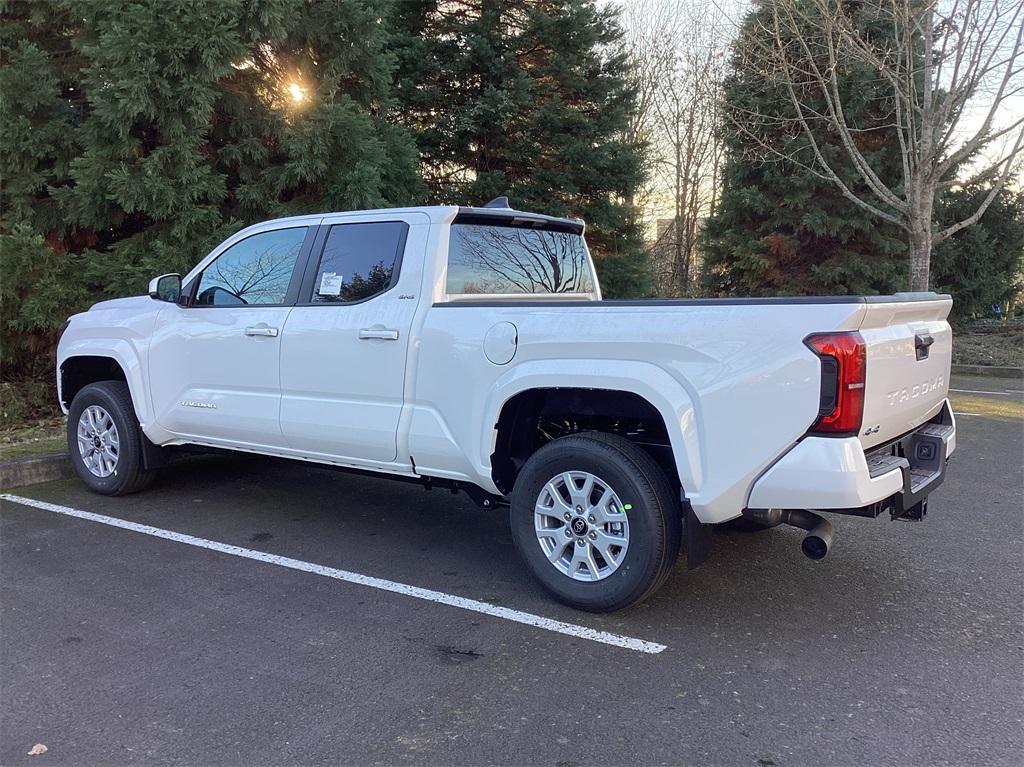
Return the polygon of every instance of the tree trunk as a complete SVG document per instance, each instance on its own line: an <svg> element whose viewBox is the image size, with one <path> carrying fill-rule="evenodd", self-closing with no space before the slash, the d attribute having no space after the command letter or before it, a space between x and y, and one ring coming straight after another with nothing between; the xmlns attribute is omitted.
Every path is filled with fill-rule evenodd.
<svg viewBox="0 0 1024 767"><path fill-rule="evenodd" d="M925 291L929 290L930 261L933 242L932 224L935 190L933 184L929 183L927 178L918 178L910 180L912 185L909 195L910 209L908 219L910 254L910 291Z"/></svg>
<svg viewBox="0 0 1024 767"><path fill-rule="evenodd" d="M675 140L674 144L675 156L674 174L675 178L675 188L673 233L674 243L672 288L674 296L680 296L680 286L682 275L682 207L683 184L682 171L682 148L679 129L679 117L678 110L675 114Z"/></svg>
<svg viewBox="0 0 1024 767"><path fill-rule="evenodd" d="M926 232L917 231L910 234L910 291L927 291L929 287L929 278L932 243L931 232Z"/></svg>

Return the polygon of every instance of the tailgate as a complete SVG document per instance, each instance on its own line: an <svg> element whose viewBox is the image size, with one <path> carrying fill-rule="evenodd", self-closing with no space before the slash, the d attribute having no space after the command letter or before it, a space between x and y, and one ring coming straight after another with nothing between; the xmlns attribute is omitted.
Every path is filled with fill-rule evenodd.
<svg viewBox="0 0 1024 767"><path fill-rule="evenodd" d="M925 292L925 294L900 294L884 302L869 303L859 330L866 345L866 370L864 408L860 439L864 447L868 448L900 437L925 422L938 411L947 396L951 361L952 331L946 319L952 306L952 298Z"/></svg>

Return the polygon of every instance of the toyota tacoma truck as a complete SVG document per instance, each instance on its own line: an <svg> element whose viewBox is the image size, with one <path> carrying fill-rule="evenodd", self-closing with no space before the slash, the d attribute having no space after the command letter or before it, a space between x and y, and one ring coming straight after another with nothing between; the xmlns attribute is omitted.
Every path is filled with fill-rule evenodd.
<svg viewBox="0 0 1024 767"><path fill-rule="evenodd" d="M951 356L950 297L927 292L863 297L734 298L702 300L603 300L581 221L512 210L501 197L483 207L425 207L322 214L274 220L246 228L223 242L187 274L155 277L146 296L104 301L70 318L58 348L58 398L67 415L69 453L79 476L95 492L118 496L143 489L174 446L226 449L309 462L464 491L484 508L508 505L512 535L524 565L554 597L579 609L608 612L637 603L665 582L682 550L692 568L707 556L712 527L731 521L761 530L784 522L807 530L802 550L816 560L831 546L831 524L819 513L920 520L955 448L955 423L947 398Z"/></svg>

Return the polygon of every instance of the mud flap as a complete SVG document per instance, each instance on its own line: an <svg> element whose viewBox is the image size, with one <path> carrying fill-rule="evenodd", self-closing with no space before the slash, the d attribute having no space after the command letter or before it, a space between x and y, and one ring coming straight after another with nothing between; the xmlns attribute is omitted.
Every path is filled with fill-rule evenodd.
<svg viewBox="0 0 1024 767"><path fill-rule="evenodd" d="M688 569L694 569L704 562L709 556L713 526L700 522L687 501L683 499L684 517L684 542Z"/></svg>
<svg viewBox="0 0 1024 767"><path fill-rule="evenodd" d="M142 456L143 469L152 470L160 468L166 464L168 456L168 450L160 447L151 442L139 428L139 433Z"/></svg>

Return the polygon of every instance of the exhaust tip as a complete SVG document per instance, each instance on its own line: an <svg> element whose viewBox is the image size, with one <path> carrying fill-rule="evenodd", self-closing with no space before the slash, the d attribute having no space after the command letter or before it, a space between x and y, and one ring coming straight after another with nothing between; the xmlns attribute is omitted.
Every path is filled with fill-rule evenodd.
<svg viewBox="0 0 1024 767"><path fill-rule="evenodd" d="M782 523L797 527L807 532L801 544L802 553L814 562L823 559L829 552L832 540L832 525L827 519L808 510L770 508L772 509L744 509L743 515L764 525L768 524L773 525Z"/></svg>
<svg viewBox="0 0 1024 767"><path fill-rule="evenodd" d="M810 559L816 561L823 559L827 554L829 550L829 545L827 541L821 537L814 535L808 535L803 540L801 546L803 554Z"/></svg>

